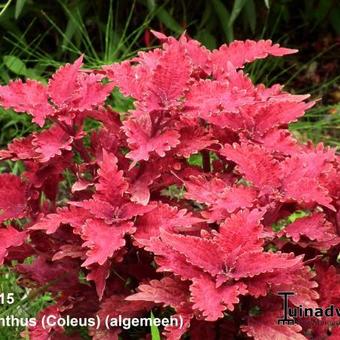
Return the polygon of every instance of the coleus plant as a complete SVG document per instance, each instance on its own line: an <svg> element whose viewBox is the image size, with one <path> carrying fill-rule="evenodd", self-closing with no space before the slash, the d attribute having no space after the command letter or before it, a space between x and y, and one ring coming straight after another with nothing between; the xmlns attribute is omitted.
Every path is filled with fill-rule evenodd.
<svg viewBox="0 0 340 340"><path fill-rule="evenodd" d="M340 277L336 267L339 248L339 156L330 148L299 143L288 130L288 124L302 116L315 102L307 101L308 95L294 95L284 91L280 85L253 84L248 75L242 71L245 64L269 56L281 56L296 52L268 41L236 41L211 52L184 35L178 40L155 32L163 47L139 53L137 57L96 70L82 69L82 57L58 70L46 85L33 80L17 80L0 87L0 106L19 112L27 112L41 129L26 137L15 140L0 152L0 159L21 162L25 170L18 176L8 173L0 174L0 258L1 264L12 265L25 281L52 293L55 303L40 312L38 319L47 314L87 318L95 316L104 319L107 315L127 317L150 315L151 311L161 317L171 313L182 317L183 328L165 327L162 334L169 340L183 337L217 339L338 339L339 329L326 322L310 322L300 318L295 326L277 325L277 318L282 315L282 300L276 293L289 290L296 294L289 299L292 305L310 307L339 305ZM103 326L87 330L93 339L148 338L148 329L139 329L133 334L119 328L107 329ZM78 339L80 334L67 332L61 327L45 329L39 324L28 328L29 339ZM110 105L110 95L116 86L124 96L133 98L133 108L124 112L115 112Z"/></svg>

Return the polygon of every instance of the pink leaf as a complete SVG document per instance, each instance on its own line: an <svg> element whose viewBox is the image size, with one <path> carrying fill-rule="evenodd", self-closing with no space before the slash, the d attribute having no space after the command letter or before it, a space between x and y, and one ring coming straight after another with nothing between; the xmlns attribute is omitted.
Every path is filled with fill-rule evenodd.
<svg viewBox="0 0 340 340"><path fill-rule="evenodd" d="M214 282L206 276L202 276L201 278L193 279L193 283L190 288L193 303L194 303L193 307L203 312L204 317L208 321L214 321L223 317L223 312L227 310L234 311L234 304L238 304L239 300L238 296L243 295L247 293L246 285L242 283L237 283L230 285L225 285L217 288Z"/></svg>
<svg viewBox="0 0 340 340"><path fill-rule="evenodd" d="M226 63L231 62L234 66L238 68L243 67L245 63L251 62L257 59L261 59L265 58L269 55L278 56L283 56L289 54L295 53L298 51L293 49L283 48L276 44L273 45L271 40L265 40L253 41L249 40L243 41L236 41L238 40L232 42L229 46L223 45L217 50L213 51L212 56L212 62L215 66L217 70L226 68Z"/></svg>
<svg viewBox="0 0 340 340"><path fill-rule="evenodd" d="M223 263L220 252L212 240L204 239L199 237L187 236L178 235L165 232L164 231L161 235L162 241L167 244L175 250L184 255L185 255L187 261L192 264L204 270L212 275L216 275L223 271Z"/></svg>
<svg viewBox="0 0 340 340"><path fill-rule="evenodd" d="M278 164L264 149L258 146L249 144L233 144L233 146L227 145L219 152L223 155L237 164L241 173L245 175L245 178L251 182L260 189L265 190L272 190L280 186L280 174Z"/></svg>
<svg viewBox="0 0 340 340"><path fill-rule="evenodd" d="M110 258L114 255L114 253L125 245L124 235L127 233L132 231L132 223L124 223L117 225L110 226L100 220L88 219L83 227L82 233L82 237L85 241L82 246L90 249L86 252L87 259L81 266L88 266L95 263L102 265Z"/></svg>
<svg viewBox="0 0 340 340"><path fill-rule="evenodd" d="M129 296L125 300L132 301L138 300L143 301L148 301L157 303L161 303L165 306L170 306L176 309L181 307L186 303L188 303L188 291L189 285L177 279L166 277L160 280L152 280L147 284L143 284L139 285L137 293Z"/></svg>
<svg viewBox="0 0 340 340"><path fill-rule="evenodd" d="M72 96L77 87L77 82L78 74L82 65L83 61L83 56L81 56L72 64L67 64L59 69L53 76L49 82L48 89L48 93L51 98L55 104L59 107L64 107L71 99L72 101Z"/></svg>
<svg viewBox="0 0 340 340"><path fill-rule="evenodd" d="M27 208L27 201L28 197L27 192L27 186L21 181L19 177L11 174L0 174L0 223L8 219L16 218L20 218L24 217L25 212Z"/></svg>
<svg viewBox="0 0 340 340"><path fill-rule="evenodd" d="M0 228L0 237L1 241L0 250L0 265L2 265L10 247L16 247L21 246L24 242L27 236L26 232L22 231L22 232L17 230L11 226L10 226L6 228L3 228L5 227Z"/></svg>
<svg viewBox="0 0 340 340"><path fill-rule="evenodd" d="M164 157L166 152L180 143L179 139L180 137L179 133L174 130L168 130L164 132L160 132L155 135L151 135L151 129L148 119L140 118L138 122L131 120L124 122L124 128L125 132L128 137L128 141L131 148L131 150L127 155L128 158L132 159L134 164L141 160L148 160L150 156L150 153L154 152L158 154L160 157Z"/></svg>
<svg viewBox="0 0 340 340"><path fill-rule="evenodd" d="M281 311L276 311L271 310L261 314L258 316L250 317L247 325L241 326L241 330L247 334L248 336L252 337L256 340L271 340L275 339L286 340L307 340L306 337L299 333L303 328L298 324L292 325L278 325L277 320L278 316Z"/></svg>
<svg viewBox="0 0 340 340"><path fill-rule="evenodd" d="M28 80L25 84L20 80L16 80L5 86L0 86L0 105L6 108L11 108L17 112L26 112L33 117L33 122L37 123L41 127L45 124L45 119L53 114L53 109L48 102L47 89L45 85L33 80Z"/></svg>
<svg viewBox="0 0 340 340"><path fill-rule="evenodd" d="M67 133L61 128L57 125L53 125L52 127L39 133L34 136L32 143L35 147L35 151L39 154L39 158L41 162L48 162L52 158L58 155L60 156L63 150L68 150L69 152L72 148L71 144L74 138Z"/></svg>

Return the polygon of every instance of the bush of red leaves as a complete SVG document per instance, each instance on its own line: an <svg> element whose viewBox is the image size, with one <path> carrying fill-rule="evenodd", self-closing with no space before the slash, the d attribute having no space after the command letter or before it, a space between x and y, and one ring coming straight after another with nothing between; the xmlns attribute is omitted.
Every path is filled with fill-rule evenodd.
<svg viewBox="0 0 340 340"><path fill-rule="evenodd" d="M50 314L79 318L132 317L149 316L151 311L159 317L171 315L182 316L183 327L166 327L162 331L166 339L179 339L188 333L191 339L233 339L238 338L273 339L338 339L339 329L327 323L308 322L304 319L291 326L276 324L282 313L282 299L276 294L282 290L296 293L290 299L291 306L324 307L340 302L340 275L336 270L339 247L339 158L333 149L298 142L286 127L301 116L314 104L306 95L290 95L279 85L268 87L254 84L242 70L245 64L269 56L281 56L296 52L268 41L236 41L211 52L183 35L179 40L155 33L163 43L161 48L139 53L135 58L91 71L82 69L82 57L58 70L46 85L33 80L16 80L0 88L0 106L19 112L27 112L41 129L24 138L15 140L0 152L1 160L22 161L25 170L18 176L7 173L0 174L0 262L9 265L16 259L15 269L25 280L52 293L55 304L41 311L37 318ZM40 322L29 330L30 339L79 339L77 332L65 333L62 327L43 328ZM107 330L102 323L98 330L89 326L89 334L95 339L134 338L128 331L115 326ZM133 98L133 109L123 113L115 112L109 105L111 93L116 86L124 96ZM149 329L139 329L139 338L149 338ZM97 121L96 127L85 129L88 121Z"/></svg>

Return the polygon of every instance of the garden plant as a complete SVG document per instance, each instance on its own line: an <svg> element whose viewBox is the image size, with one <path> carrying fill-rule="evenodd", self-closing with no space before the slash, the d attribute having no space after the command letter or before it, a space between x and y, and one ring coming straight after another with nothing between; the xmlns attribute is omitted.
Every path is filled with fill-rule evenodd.
<svg viewBox="0 0 340 340"><path fill-rule="evenodd" d="M24 325L22 337L34 340L51 339L150 339L150 327L140 327L128 330L121 327L105 327L105 317L176 317L181 320L181 327L168 326L159 329L162 338L173 339L340 339L340 329L337 316L318 315L308 318L297 317L294 325L280 325L277 321L283 314L281 292L295 293L289 299L290 307L321 310L332 305L340 307L340 275L337 271L340 239L339 200L339 157L333 148L298 141L288 129L289 124L296 121L316 103L306 95L289 94L279 83L269 87L253 83L243 69L246 64L267 57L281 57L298 51L273 44L270 40L236 41L211 51L184 34L178 39L153 32L163 45L130 59L91 70L82 67L83 56L57 70L47 84L34 80L15 80L0 88L0 106L30 115L38 129L25 137L13 140L0 154L0 159L17 165L18 173L0 173L0 262L20 275L21 284L36 294L49 293L52 300L36 316L38 322ZM47 315L78 320L101 319L100 327L82 324L77 327L43 327L42 318ZM125 97L126 110L116 111L109 104L118 91Z"/></svg>

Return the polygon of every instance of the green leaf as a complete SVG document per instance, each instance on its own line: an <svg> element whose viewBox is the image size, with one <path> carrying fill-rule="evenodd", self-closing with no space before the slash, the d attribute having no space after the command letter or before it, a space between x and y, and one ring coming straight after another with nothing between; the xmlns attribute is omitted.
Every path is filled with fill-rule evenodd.
<svg viewBox="0 0 340 340"><path fill-rule="evenodd" d="M190 155L189 159L188 157L188 162L190 165L202 167L203 166L203 162L202 155L201 153L198 153Z"/></svg>
<svg viewBox="0 0 340 340"><path fill-rule="evenodd" d="M16 1L15 12L15 16L14 14L15 19L18 19L21 13L26 2L26 0L18 0Z"/></svg>
<svg viewBox="0 0 340 340"><path fill-rule="evenodd" d="M235 0L234 3L230 17L228 24L231 28L232 27L235 20L236 20L244 6L247 0Z"/></svg>
<svg viewBox="0 0 340 340"><path fill-rule="evenodd" d="M153 322L152 322L151 329L151 334L152 340L161 340L159 331L158 327L153 324ZM155 318L152 312L151 313L151 317L152 321L154 320Z"/></svg>
<svg viewBox="0 0 340 340"><path fill-rule="evenodd" d="M17 75L26 75L27 70L25 65L23 61L17 57L12 55L8 55L3 57L4 63L8 69Z"/></svg>
<svg viewBox="0 0 340 340"><path fill-rule="evenodd" d="M198 40L209 49L212 50L216 48L217 47L217 43L215 38L212 34L205 30L200 30L194 38Z"/></svg>
<svg viewBox="0 0 340 340"><path fill-rule="evenodd" d="M171 16L167 10L161 7L157 10L157 16L160 21L169 29L174 32L178 34L181 34L184 30L175 19Z"/></svg>
<svg viewBox="0 0 340 340"><path fill-rule="evenodd" d="M229 25L230 15L229 11L226 8L223 3L219 0L212 0L212 2L215 12L219 19L226 38L228 42L230 42L234 39L233 30L232 26Z"/></svg>
<svg viewBox="0 0 340 340"><path fill-rule="evenodd" d="M267 8L269 9L270 8L270 4L269 0L264 0L264 2Z"/></svg>
<svg viewBox="0 0 340 340"><path fill-rule="evenodd" d="M254 0L247 0L246 3L245 8L246 18L249 24L251 30L254 35L256 28L256 9L255 5Z"/></svg>

